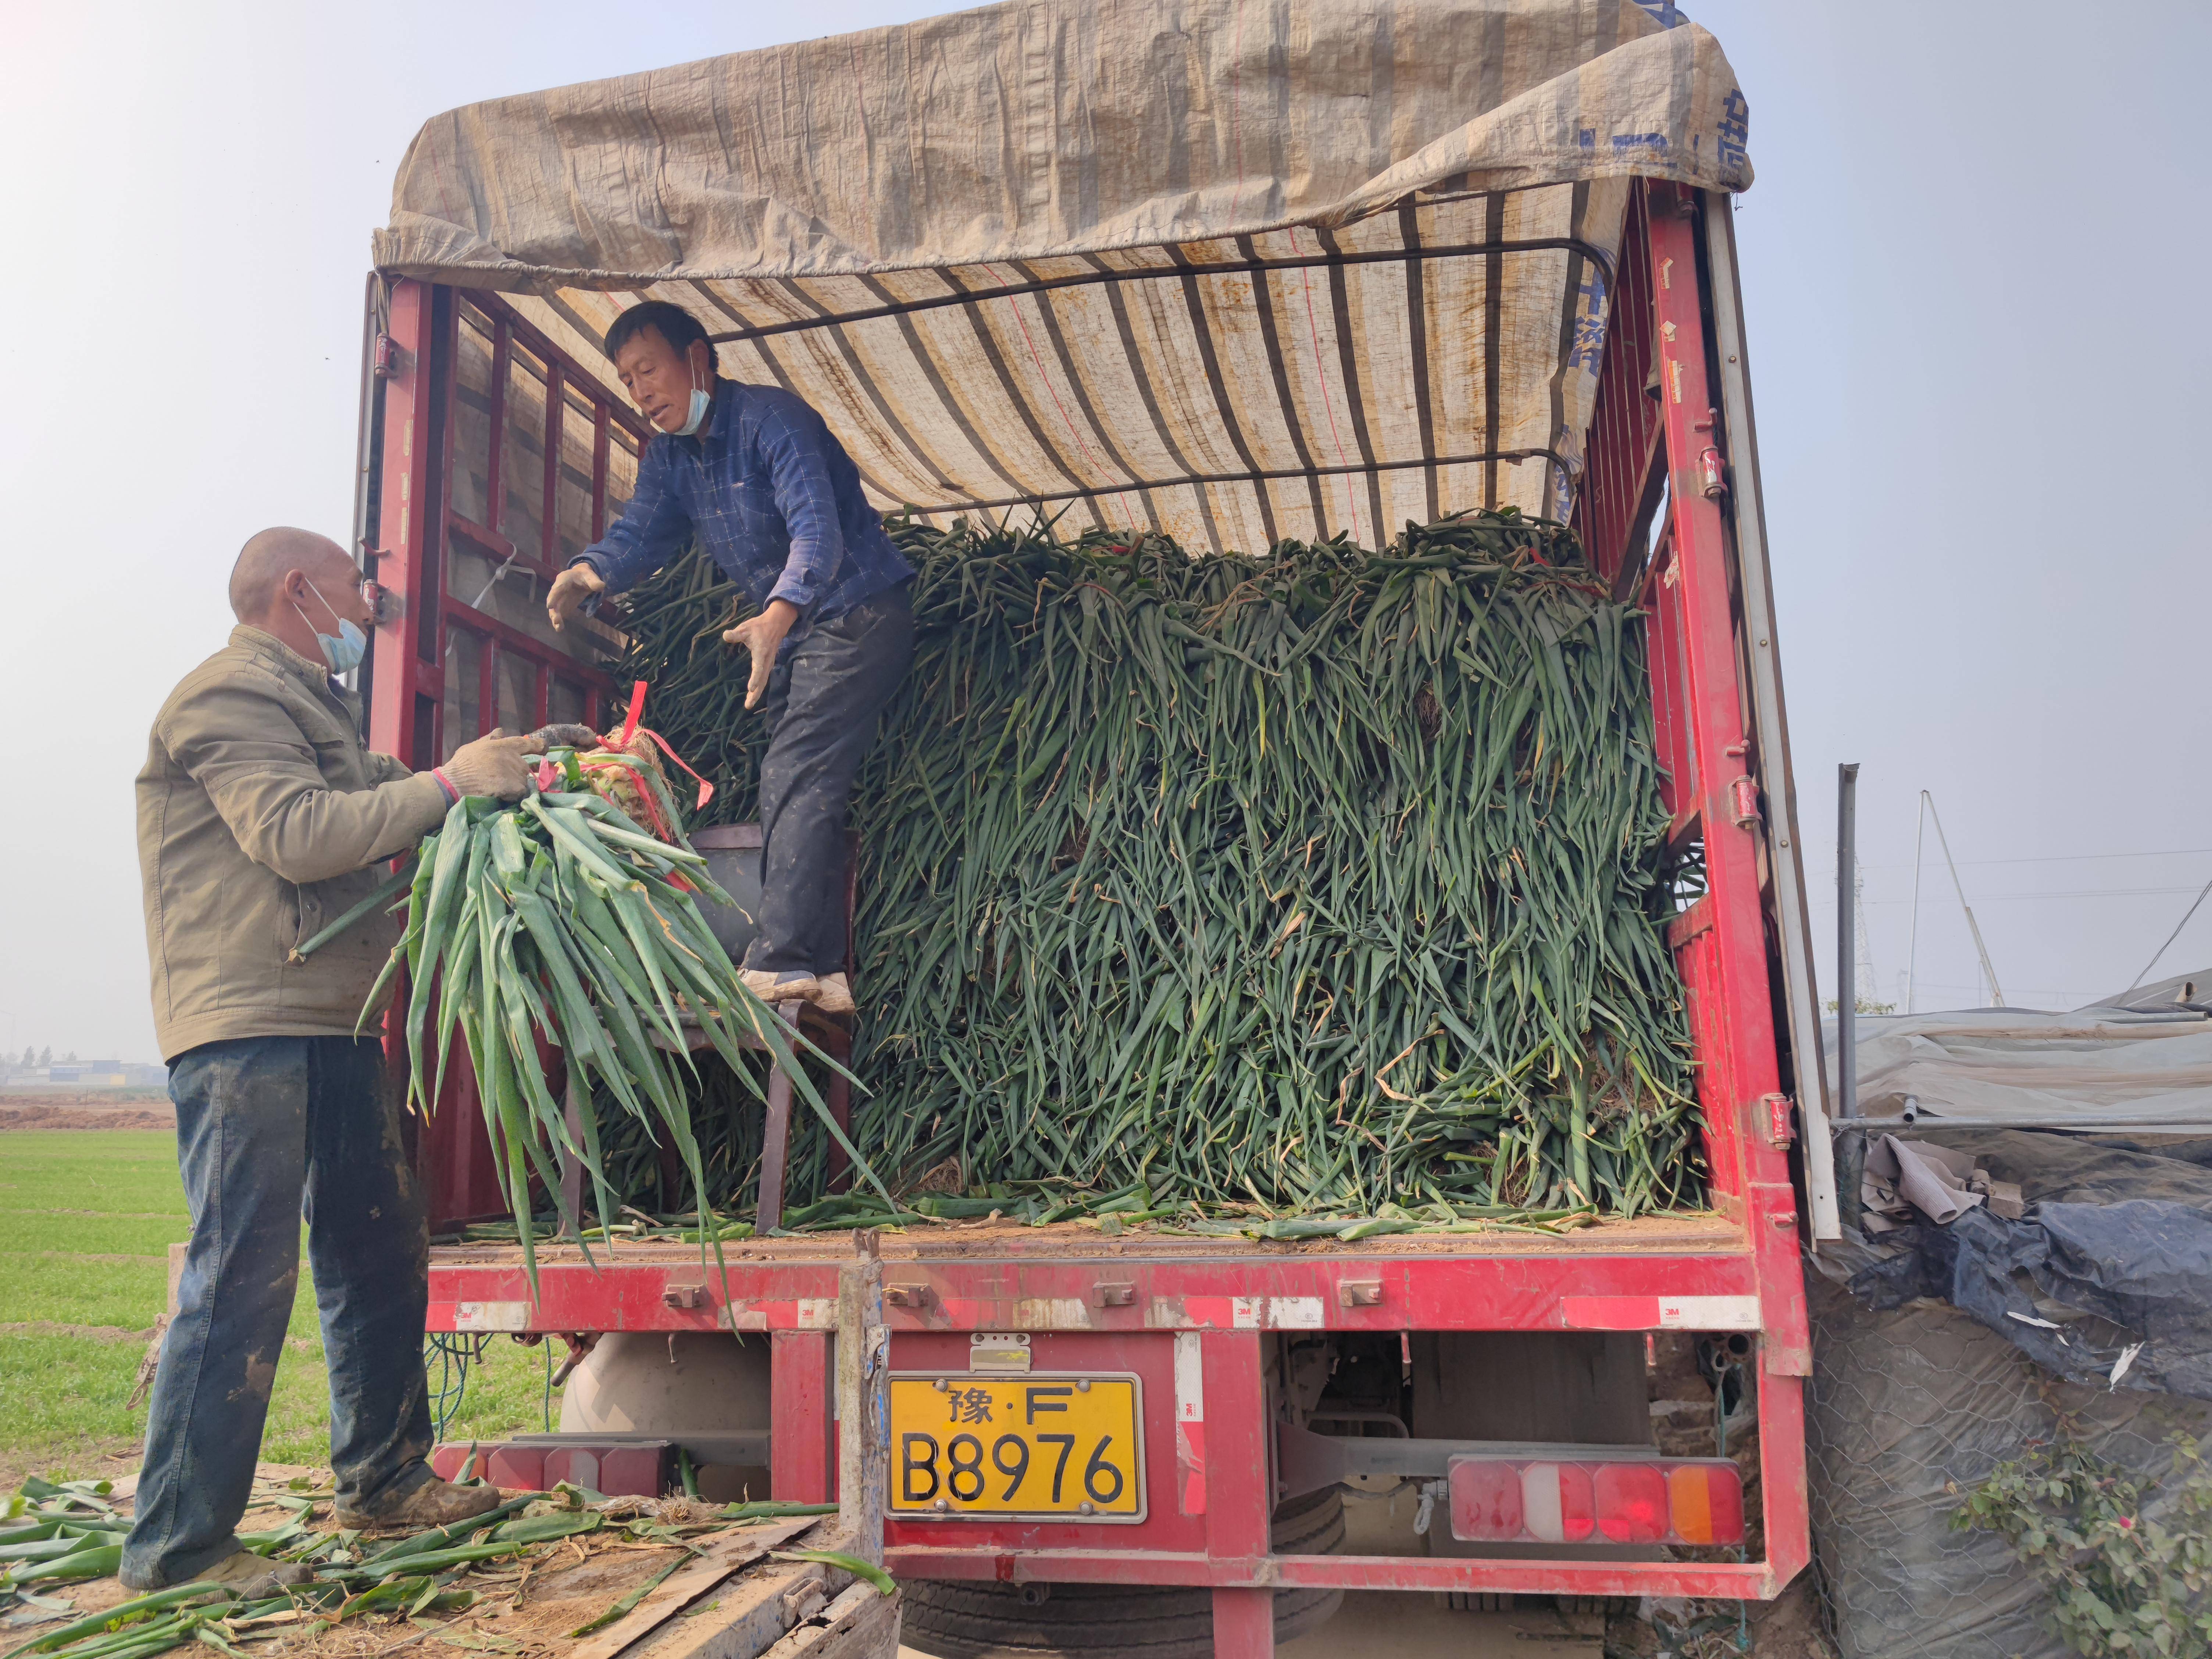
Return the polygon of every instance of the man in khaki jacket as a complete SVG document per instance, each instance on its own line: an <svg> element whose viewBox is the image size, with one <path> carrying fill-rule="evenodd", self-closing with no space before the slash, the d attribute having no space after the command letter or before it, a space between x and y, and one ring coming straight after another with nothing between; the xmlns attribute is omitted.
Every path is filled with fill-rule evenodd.
<svg viewBox="0 0 2212 1659"><path fill-rule="evenodd" d="M416 773L361 743L358 704L335 678L358 662L371 612L357 570L337 544L307 532L274 529L248 541L230 579L236 626L226 647L186 675L157 714L135 791L156 1027L177 1111L179 1164L194 1221L175 1319L166 1334L152 1395L145 1459L121 1577L135 1590L207 1580L260 1589L306 1575L242 1552L233 1530L245 1507L296 1286L302 1201L329 1370L337 1515L346 1525L415 1529L461 1520L496 1503L492 1490L449 1486L428 1470L432 1431L421 1353L427 1296L427 1229L377 1039L352 1036L366 996L397 935L397 923L374 914L301 961L292 951L362 899L465 794L515 799L527 787L523 753L581 729L477 738L434 772Z"/></svg>

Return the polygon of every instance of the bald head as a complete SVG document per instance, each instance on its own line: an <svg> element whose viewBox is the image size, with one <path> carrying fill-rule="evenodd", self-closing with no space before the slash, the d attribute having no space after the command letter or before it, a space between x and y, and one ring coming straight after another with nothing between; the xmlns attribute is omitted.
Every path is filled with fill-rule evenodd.
<svg viewBox="0 0 2212 1659"><path fill-rule="evenodd" d="M284 602L289 576L297 572L311 586L335 598L337 592L354 586L360 580L349 558L335 542L317 533L295 528L275 527L257 533L244 544L231 574L228 595L234 616L242 623L263 624L273 606Z"/></svg>

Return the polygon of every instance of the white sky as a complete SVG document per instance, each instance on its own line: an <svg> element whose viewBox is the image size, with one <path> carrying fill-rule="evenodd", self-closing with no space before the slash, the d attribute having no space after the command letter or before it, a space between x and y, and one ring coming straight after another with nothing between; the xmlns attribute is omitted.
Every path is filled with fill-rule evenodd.
<svg viewBox="0 0 2212 1659"><path fill-rule="evenodd" d="M1713 0L1687 9L1721 38L1751 99L1756 184L1737 216L1808 878L1832 896L1835 763L1857 760L1873 959L1886 999L1905 968L1915 795L1933 788L2009 1000L2057 1007L2127 983L2212 872L2212 712L2203 687L2212 574L2202 478L2209 346L2193 281L2208 253L2197 72L2212 57L2212 8L2140 0L2089 13L2045 3L1808 6ZM20 732L11 810L0 817L0 1045L153 1059L131 793L151 714L170 686L228 632L223 584L239 543L272 522L349 534L366 238L385 215L392 167L421 120L454 104L769 44L796 33L776 9L721 4L387 3L356 11L255 2L214 7L88 4L17 9L0 110L9 243L0 279L0 480L9 625L0 693ZM1929 864L1919 937L1921 1006L1974 1001L1975 958L1939 864ZM816 0L805 33L827 33L924 15L941 6ZM2160 969L2212 963L2210 903ZM1824 957L1832 954L1832 902L1814 913Z"/></svg>

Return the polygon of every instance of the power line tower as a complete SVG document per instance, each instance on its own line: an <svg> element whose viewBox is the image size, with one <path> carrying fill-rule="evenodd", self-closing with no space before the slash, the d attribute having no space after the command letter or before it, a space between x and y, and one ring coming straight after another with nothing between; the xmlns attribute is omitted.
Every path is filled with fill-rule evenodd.
<svg viewBox="0 0 2212 1659"><path fill-rule="evenodd" d="M1870 950L1869 932L1864 909L1864 867L1861 866L1854 869L1854 902L1856 937L1856 945L1855 983L1863 988L1860 996L1869 1000L1879 995L1879 981L1875 976Z"/></svg>

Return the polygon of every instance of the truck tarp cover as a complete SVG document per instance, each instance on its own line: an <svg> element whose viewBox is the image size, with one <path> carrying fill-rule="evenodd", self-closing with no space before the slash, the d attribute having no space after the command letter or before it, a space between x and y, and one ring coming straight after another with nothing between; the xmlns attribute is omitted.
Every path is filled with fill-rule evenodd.
<svg viewBox="0 0 2212 1659"><path fill-rule="evenodd" d="M957 511L1041 500L1073 531L1099 523L1162 529L1188 547L1258 550L1285 537L1387 540L1404 521L1484 505L1563 516L1572 501L1632 175L1738 191L1750 184L1747 103L1716 40L1673 9L1620 0L1110 0L1085 3L1011 3L471 106L428 121L404 157L373 258L385 273L506 292L553 343L599 369L599 337L617 311L646 296L682 303L720 335L723 373L792 388L824 413L881 506L908 504L941 521Z"/></svg>

